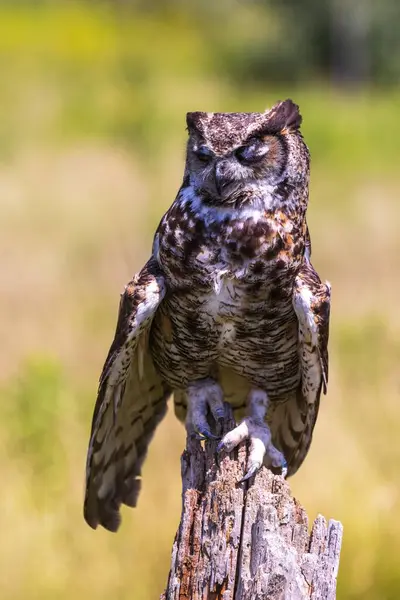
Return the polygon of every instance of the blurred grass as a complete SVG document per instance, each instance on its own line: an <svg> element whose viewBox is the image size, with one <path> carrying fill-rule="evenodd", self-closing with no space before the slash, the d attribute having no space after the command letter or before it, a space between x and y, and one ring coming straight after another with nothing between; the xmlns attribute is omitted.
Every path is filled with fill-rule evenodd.
<svg viewBox="0 0 400 600"><path fill-rule="evenodd" d="M97 2L90 6L71 2L56 4L0 4L0 190L2 217L0 224L0 338L3 342L0 363L3 412L0 428L0 464L5 484L0 500L0 588L2 599L90 597L147 600L157 597L164 583L180 507L179 456L184 444L183 430L170 413L158 432L145 466L143 491L137 511L124 510L124 524L118 536L89 530L82 518L83 474L87 440L99 373L114 330L119 290L149 254L154 227L173 199L182 177L185 134L184 115L187 110L259 110L290 95L302 106L305 138L312 152L312 176L309 221L313 237L314 263L333 286L330 391L324 399L310 456L293 482L294 491L312 516L318 512L343 520L345 533L338 594L339 599L394 600L400 596L399 544L400 516L399 449L396 443L400 422L398 365L400 357L398 303L400 262L398 141L400 132L399 93L366 89L346 95L316 83L294 87L240 89L213 71L214 53L199 29L182 13L137 12L129 19Z"/></svg>

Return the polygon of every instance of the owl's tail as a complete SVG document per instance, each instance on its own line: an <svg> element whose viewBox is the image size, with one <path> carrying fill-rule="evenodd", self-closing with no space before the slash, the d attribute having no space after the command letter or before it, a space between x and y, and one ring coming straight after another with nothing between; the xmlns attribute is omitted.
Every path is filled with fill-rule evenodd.
<svg viewBox="0 0 400 600"><path fill-rule="evenodd" d="M307 454L310 447L314 428L318 414L320 399L320 394L318 392L315 403L307 403L299 387L296 393L286 401L282 402L271 403L271 411L268 416L273 442L283 453L288 464L288 476L294 475L303 462Z"/></svg>

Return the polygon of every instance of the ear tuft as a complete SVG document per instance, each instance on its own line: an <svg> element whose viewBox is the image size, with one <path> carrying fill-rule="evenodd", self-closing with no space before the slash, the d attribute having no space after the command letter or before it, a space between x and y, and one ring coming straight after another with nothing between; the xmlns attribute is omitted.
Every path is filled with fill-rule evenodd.
<svg viewBox="0 0 400 600"><path fill-rule="evenodd" d="M205 114L201 112L188 112L186 116L186 120L187 128L190 131L201 131L202 129L202 118Z"/></svg>
<svg viewBox="0 0 400 600"><path fill-rule="evenodd" d="M277 104L269 111L268 118L268 128L273 133L278 133L284 129L289 128L295 130L299 130L302 120L299 110L299 108L290 98Z"/></svg>

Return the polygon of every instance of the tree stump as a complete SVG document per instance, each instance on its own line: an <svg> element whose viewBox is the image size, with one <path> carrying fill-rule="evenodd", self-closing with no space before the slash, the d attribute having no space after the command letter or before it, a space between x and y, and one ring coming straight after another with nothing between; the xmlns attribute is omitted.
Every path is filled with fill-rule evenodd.
<svg viewBox="0 0 400 600"><path fill-rule="evenodd" d="M292 495L287 481L264 467L248 482L238 483L245 473L248 449L245 442L229 455L216 456L216 441L206 441L204 450L199 440L188 436L186 449L181 457L183 492L183 502L181 520L172 549L171 566L166 590L160 600L334 600L336 596L336 585L343 528L339 521L330 520L328 526L325 518L318 515L309 534L307 513ZM227 405L226 432L234 426L231 410Z"/></svg>

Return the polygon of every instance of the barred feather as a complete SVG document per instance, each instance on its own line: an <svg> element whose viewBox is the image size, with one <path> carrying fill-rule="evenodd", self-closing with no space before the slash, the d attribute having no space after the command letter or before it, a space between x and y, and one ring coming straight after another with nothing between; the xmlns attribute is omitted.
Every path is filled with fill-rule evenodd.
<svg viewBox="0 0 400 600"><path fill-rule="evenodd" d="M84 512L85 521L95 529L99 524L111 531L116 531L120 523L119 509L121 504L135 507L141 484L140 473L149 443L158 424L166 412L166 401L171 392L156 372L149 349L148 339L151 324L157 309L165 294L164 279L153 259L126 288L121 300L116 334L102 373L93 419L91 436L88 450Z"/></svg>

